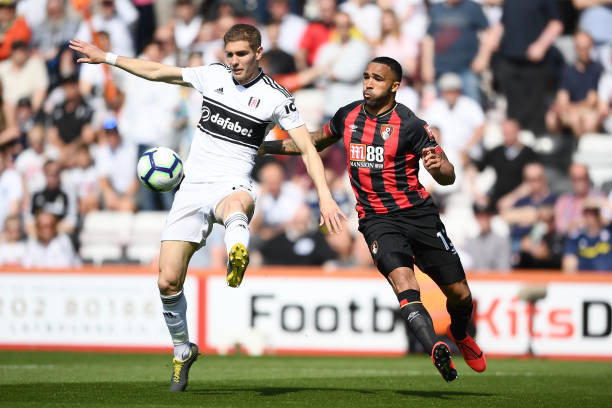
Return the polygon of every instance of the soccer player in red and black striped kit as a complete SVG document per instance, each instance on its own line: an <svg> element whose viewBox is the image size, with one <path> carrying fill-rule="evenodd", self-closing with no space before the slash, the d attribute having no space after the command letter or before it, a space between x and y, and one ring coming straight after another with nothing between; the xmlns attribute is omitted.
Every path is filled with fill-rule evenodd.
<svg viewBox="0 0 612 408"><path fill-rule="evenodd" d="M323 128L310 134L319 152L339 140L343 141L347 154L347 163L351 184L356 197L360 231L365 237L375 264L391 285L398 298L401 314L431 357L436 367L446 381L453 381L457 376L448 345L438 340L434 331L432 319L420 300L420 292L413 268L415 264L435 281L447 298L447 308L452 320L446 334L458 345L467 364L476 371L481 372L486 368L485 356L466 329L472 315L472 297L461 262L440 218L438 211L430 195L418 181L419 160L440 185L452 184L455 179L454 168L435 139L427 124L416 116L409 108L394 100L402 75L401 65L390 57L377 57L370 62L363 75L363 99L342 107ZM288 140L265 142L259 151L263 154L300 154L294 142Z"/></svg>

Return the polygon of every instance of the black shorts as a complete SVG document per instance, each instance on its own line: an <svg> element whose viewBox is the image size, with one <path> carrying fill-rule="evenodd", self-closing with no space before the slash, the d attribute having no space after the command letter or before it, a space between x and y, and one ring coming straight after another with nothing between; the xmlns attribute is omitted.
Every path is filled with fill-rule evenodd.
<svg viewBox="0 0 612 408"><path fill-rule="evenodd" d="M458 282L465 279L465 273L456 250L446 234L444 225L437 214L422 215L415 217L395 213L391 214L369 215L359 221L359 230L363 235L367 243L374 262L381 273L386 277L395 269L399 267L411 267L415 264L439 285L446 285Z"/></svg>

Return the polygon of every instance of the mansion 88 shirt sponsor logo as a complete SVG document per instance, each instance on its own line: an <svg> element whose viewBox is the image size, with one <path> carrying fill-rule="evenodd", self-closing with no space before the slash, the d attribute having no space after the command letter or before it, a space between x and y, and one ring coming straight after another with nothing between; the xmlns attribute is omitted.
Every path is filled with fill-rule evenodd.
<svg viewBox="0 0 612 408"><path fill-rule="evenodd" d="M354 143L350 143L349 150L349 158L351 166L376 169L383 169L384 165L384 146L376 146Z"/></svg>

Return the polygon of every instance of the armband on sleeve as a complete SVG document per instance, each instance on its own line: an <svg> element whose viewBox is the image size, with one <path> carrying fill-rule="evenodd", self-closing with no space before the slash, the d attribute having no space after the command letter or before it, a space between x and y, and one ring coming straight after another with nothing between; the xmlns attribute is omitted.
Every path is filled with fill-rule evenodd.
<svg viewBox="0 0 612 408"><path fill-rule="evenodd" d="M333 133L331 129L330 124L331 122L328 121L324 126L323 129L326 137L333 137Z"/></svg>

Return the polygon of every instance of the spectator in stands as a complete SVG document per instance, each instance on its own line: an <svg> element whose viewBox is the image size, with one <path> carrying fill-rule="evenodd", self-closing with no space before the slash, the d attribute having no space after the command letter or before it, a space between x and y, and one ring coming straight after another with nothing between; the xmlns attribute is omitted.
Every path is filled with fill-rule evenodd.
<svg viewBox="0 0 612 408"><path fill-rule="evenodd" d="M46 185L44 189L34 193L31 199L31 215L36 216L39 212L43 212L53 214L56 218L57 222L57 227L60 232L71 234L75 230L77 219L77 207L75 198L72 191L68 190L62 185L60 176L62 169L61 164L56 161L47 161L43 167ZM28 232L33 231L32 224L32 220L28 220L30 224L26 227Z"/></svg>
<svg viewBox="0 0 612 408"><path fill-rule="evenodd" d="M174 7L174 20L170 23L173 25L175 42L180 54L179 57L179 63L182 65L187 61L190 49L197 37L203 22L202 17L196 14L196 8L192 0L176 0Z"/></svg>
<svg viewBox="0 0 612 408"><path fill-rule="evenodd" d="M432 126L438 127L444 138L440 143L443 148L462 158L463 164L467 164L467 160L471 150L481 142L485 126L485 115L480 105L472 98L461 94L463 85L460 75L448 71L440 77L438 84L441 94L441 98L436 99L432 105L424 111L423 118Z"/></svg>
<svg viewBox="0 0 612 408"><path fill-rule="evenodd" d="M510 267L511 251L509 238L498 235L491 230L491 220L494 214L490 207L478 205L474 205L473 209L479 228L479 232L477 236L467 240L465 246L464 251L460 251L462 261L467 269L484 270L509 271Z"/></svg>
<svg viewBox="0 0 612 408"><path fill-rule="evenodd" d="M294 218L297 206L304 202L304 193L298 186L291 182L285 180L285 170L281 164L275 161L270 161L261 167L258 174L259 182L258 201L255 214L250 225L252 234L256 239L252 241L256 244L257 240L269 240L283 231L288 223Z"/></svg>
<svg viewBox="0 0 612 408"><path fill-rule="evenodd" d="M134 170L137 163L137 154L136 147L123 141L117 127L117 120L113 117L109 117L103 122L104 134L104 144L99 148L96 161L104 208L113 211L133 211L137 208L136 195L138 191L139 183Z"/></svg>
<svg viewBox="0 0 612 408"><path fill-rule="evenodd" d="M33 32L31 45L36 48L46 61L54 60L59 54L60 47L73 38L78 28L78 21L67 17L65 12L66 4L65 0L46 0L46 17L41 23L32 27Z"/></svg>
<svg viewBox="0 0 612 408"><path fill-rule="evenodd" d="M25 44L29 43L31 36L31 32L26 21L23 17L16 15L16 0L0 0L0 61L8 58L11 53L12 47L14 42L22 42Z"/></svg>
<svg viewBox="0 0 612 408"><path fill-rule="evenodd" d="M560 86L553 104L546 115L547 128L549 132L560 133L563 128L570 128L574 137L578 138L587 133L597 132L601 125L601 118L599 108L599 99L597 93L597 89L600 77L603 71L603 67L591 59L592 40L590 36L584 32L577 32L574 37L577 59L575 64L565 67L562 74Z"/></svg>
<svg viewBox="0 0 612 408"><path fill-rule="evenodd" d="M612 135L612 72L605 72L600 79L597 92L599 100L599 112L603 122L602 124L605 132Z"/></svg>
<svg viewBox="0 0 612 408"><path fill-rule="evenodd" d="M103 120L114 112L118 107L113 104L111 99L114 95L107 95L107 90L113 93L112 88L118 86L121 82L123 78L126 78L125 71L117 69L111 69L107 64L81 64L79 74L79 92L93 110L94 113L91 120L92 126L97 129ZM111 51L110 37L108 33L102 31L96 33L96 35L100 49L106 52ZM118 97L120 102L124 102L125 95L121 95L124 97Z"/></svg>
<svg viewBox="0 0 612 408"><path fill-rule="evenodd" d="M67 165L72 165L72 154L77 145L81 143L92 144L95 139L95 134L91 122L93 115L93 110L83 99L79 91L78 78L75 74L63 79L62 86L65 98L63 102L55 106L50 116L50 126L48 136L49 142L59 149L62 162Z"/></svg>
<svg viewBox="0 0 612 408"><path fill-rule="evenodd" d="M520 245L520 251L518 255L518 262L514 262L515 267L521 269L560 269L565 243L565 237L554 229L554 214L551 208L547 208L539 211L539 222L533 225L529 233L522 238Z"/></svg>
<svg viewBox="0 0 612 408"><path fill-rule="evenodd" d="M586 200L583 207L584 227L576 232L570 235L566 242L563 259L563 271L567 273L574 273L577 271L593 271L612 272L612 226L604 224L601 215L601 203L596 200Z"/></svg>
<svg viewBox="0 0 612 408"><path fill-rule="evenodd" d="M35 126L35 122L40 116L35 114L33 111L30 99L26 97L19 99L15 108L15 116L16 122L19 132L19 137L17 141L19 145L19 151L21 151L28 145L27 140L27 135L31 129Z"/></svg>
<svg viewBox="0 0 612 408"><path fill-rule="evenodd" d="M58 231L58 220L55 214L43 211L39 211L35 217L35 236L29 238L27 242L22 264L28 268L62 268L79 267L81 263L68 236Z"/></svg>
<svg viewBox="0 0 612 408"><path fill-rule="evenodd" d="M28 26L33 28L43 23L45 19L46 15L46 10L45 8L46 0L16 0L17 5L16 9L17 15L22 16L26 19ZM70 2L73 5L79 2L85 2L82 0L70 0ZM91 0L84 0L88 2ZM67 0L64 2L68 3Z"/></svg>
<svg viewBox="0 0 612 408"><path fill-rule="evenodd" d="M393 9L400 23L402 35L406 35L420 43L426 32L429 18L428 15L428 5L425 0L378 0L377 3L383 10L389 8Z"/></svg>
<svg viewBox="0 0 612 408"><path fill-rule="evenodd" d="M529 163L536 161L536 156L531 148L522 144L519 140L520 125L515 119L507 119L502 123L503 144L485 153L481 160L476 162L477 169L481 171L490 166L494 169L496 176L495 182L486 198L477 196L477 200L482 204L487 202L491 209L497 209L498 200L515 189L521 184L524 167Z"/></svg>
<svg viewBox="0 0 612 408"><path fill-rule="evenodd" d="M11 215L5 219L3 229L0 234L0 266L20 266L22 262L25 251L25 243L23 240L23 233L19 216L15 215Z"/></svg>
<svg viewBox="0 0 612 408"><path fill-rule="evenodd" d="M612 61L604 61L610 58L610 49L612 45L612 11L612 5L609 0L572 0L573 4L576 9L581 10L578 25L579 30L588 33L593 40L595 48L594 53L595 59L604 64L608 70L612 67Z"/></svg>
<svg viewBox="0 0 612 408"><path fill-rule="evenodd" d="M316 223L313 222L312 213L309 207L305 205L298 206L292 219L281 234L279 234L262 244L260 251L263 256L264 264L269 265L321 265L336 258L336 254L330 247L322 233L316 227Z"/></svg>
<svg viewBox="0 0 612 408"><path fill-rule="evenodd" d="M30 98L33 111L38 112L47 94L48 80L47 70L43 61L37 57L32 55L28 46L25 42L16 41L11 44L11 51L10 58L0 63L0 78L2 82L3 96L3 100L15 106L20 99L25 97Z"/></svg>
<svg viewBox="0 0 612 408"><path fill-rule="evenodd" d="M318 0L319 16L318 20L311 22L306 26L299 43L298 49L295 55L295 61L298 69L303 70L314 64L319 50L322 45L328 42L333 31L334 18L336 11L336 0Z"/></svg>
<svg viewBox="0 0 612 408"><path fill-rule="evenodd" d="M556 200L555 195L550 192L547 179L544 168L541 164L533 162L526 165L523 170L523 179L521 184L515 189L500 199L498 203L500 214L504 221L510 225L511 229L510 233L513 253L518 254L521 249L521 243L524 237L531 233L534 228L540 228L544 218L551 216L553 212L553 207Z"/></svg>
<svg viewBox="0 0 612 408"><path fill-rule="evenodd" d="M307 22L303 17L290 13L288 0L268 0L267 5L270 15L270 19L269 23L276 23L279 25L278 42L278 47L292 56L297 52L303 33L306 28ZM265 51L270 48L270 41L264 29L262 31L262 45Z"/></svg>
<svg viewBox="0 0 612 408"><path fill-rule="evenodd" d="M6 218L12 215L18 215L20 211L23 197L23 186L21 178L18 172L10 167L11 161L10 155L6 147L0 146L0 225L4 225L5 218Z"/></svg>
<svg viewBox="0 0 612 408"><path fill-rule="evenodd" d="M264 50L260 64L267 75L274 76L280 74L291 74L297 72L294 56L279 48L280 25L274 22L265 26L265 32L268 39L268 48Z"/></svg>
<svg viewBox="0 0 612 408"><path fill-rule="evenodd" d="M152 83L133 75L123 77L123 90L125 94L125 100L118 118L119 129L125 141L137 146L135 159L150 148L162 145L176 150L180 143L180 135L176 133L173 126L175 110L179 107L181 88L170 84L160 82ZM169 210L172 205L173 194L160 194L149 191L144 186L140 186L138 197L138 207L143 210ZM162 55L160 44L156 42L152 42L145 47L142 54L139 58L157 62L161 62Z"/></svg>
<svg viewBox="0 0 612 408"><path fill-rule="evenodd" d="M85 16L77 32L76 37L84 41L91 42L95 32L103 31L110 34L114 52L123 56L132 57L135 55L134 42L130 30L130 26L138 19L138 14L136 9L130 0L100 0L100 13L94 15L90 18Z"/></svg>
<svg viewBox="0 0 612 408"><path fill-rule="evenodd" d="M463 93L480 103L480 79L478 75L488 67L492 51L487 41L479 40L479 33L483 38L487 38L483 33L488 27L488 22L480 5L468 0L447 0L442 3L432 4L430 11L430 23L426 35L423 40L422 59L422 77L425 82L432 83L443 74L449 72L457 73L462 78L463 86Z"/></svg>
<svg viewBox="0 0 612 408"><path fill-rule="evenodd" d="M45 140L46 136L44 127L40 124L36 124L28 133L28 148L19 154L15 162L15 167L22 177L24 181L24 186L26 190L25 196L29 197L35 192L43 190L46 184L43 168L46 162L59 159L59 152L54 146L47 144Z"/></svg>
<svg viewBox="0 0 612 408"><path fill-rule="evenodd" d="M568 172L572 187L572 192L561 195L556 202L554 207L555 219L555 229L560 233L568 235L575 232L583 227L583 204L586 199L602 199L605 197L603 193L597 190L591 189L591 182L588 169L586 165L579 163L573 163L570 167Z"/></svg>
<svg viewBox="0 0 612 408"><path fill-rule="evenodd" d="M499 52L500 56L495 75L502 92L506 95L508 106L507 116L518 119L521 127L539 134L545 131L545 122L546 102L549 96L549 69L547 64L551 47L556 38L562 33L563 27L556 4L556 0L517 0L513 1L504 1L501 25L494 30L501 39Z"/></svg>
<svg viewBox="0 0 612 408"><path fill-rule="evenodd" d="M89 147L85 144L81 144L76 147L75 154L74 166L64 172L65 183L76 196L79 214L84 215L88 213L99 209L100 193L100 189L97 169L94 165L89 151Z"/></svg>
<svg viewBox="0 0 612 408"><path fill-rule="evenodd" d="M343 12L347 13L356 28L361 34L367 43L374 46L379 40L381 36L381 21L382 11L378 5L371 0L348 0L339 5L339 9Z"/></svg>
<svg viewBox="0 0 612 408"><path fill-rule="evenodd" d="M350 16L344 12L337 12L334 18L335 38L321 47L315 62L315 66L328 68L322 71L322 81L325 91L325 100L323 108L325 119L331 118L338 108L350 101L362 99L362 78L363 72L370 58L370 47L362 40L350 37L352 24Z"/></svg>
<svg viewBox="0 0 612 408"><path fill-rule="evenodd" d="M387 9L382 12L381 21L381 38L376 44L374 50L374 55L393 57L401 64L404 76L412 78L416 75L416 70L418 63L418 41L406 34L402 34L400 24L398 18L392 9Z"/></svg>

